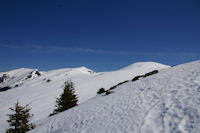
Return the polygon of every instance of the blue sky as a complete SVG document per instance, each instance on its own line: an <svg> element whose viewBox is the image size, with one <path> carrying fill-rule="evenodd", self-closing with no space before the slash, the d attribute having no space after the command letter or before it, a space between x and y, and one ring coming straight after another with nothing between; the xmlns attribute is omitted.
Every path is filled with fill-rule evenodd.
<svg viewBox="0 0 200 133"><path fill-rule="evenodd" d="M1 58L0 63L0 71L6 71L12 69L23 67L33 68L37 68L41 70L48 70L66 67L74 67L85 66L96 71L104 71L115 70L135 62L152 61L170 65L174 65L196 60L200 59L200 0L121 0L0 0L0 54Z"/></svg>

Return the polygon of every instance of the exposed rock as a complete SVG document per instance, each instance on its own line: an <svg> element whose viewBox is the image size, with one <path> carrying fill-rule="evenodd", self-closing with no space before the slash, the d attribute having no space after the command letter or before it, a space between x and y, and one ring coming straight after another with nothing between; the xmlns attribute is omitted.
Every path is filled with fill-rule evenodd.
<svg viewBox="0 0 200 133"><path fill-rule="evenodd" d="M0 83L6 82L9 78L9 75L7 74L3 74L0 78Z"/></svg>
<svg viewBox="0 0 200 133"><path fill-rule="evenodd" d="M9 90L10 89L12 88L10 86L6 86L2 88L0 88L0 92Z"/></svg>

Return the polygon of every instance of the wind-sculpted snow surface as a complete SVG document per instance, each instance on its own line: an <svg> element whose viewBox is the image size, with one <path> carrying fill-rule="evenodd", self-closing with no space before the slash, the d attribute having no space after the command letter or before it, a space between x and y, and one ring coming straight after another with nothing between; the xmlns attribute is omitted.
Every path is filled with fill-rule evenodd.
<svg viewBox="0 0 200 133"><path fill-rule="evenodd" d="M40 120L46 119L53 111L55 107L55 102L56 98L61 94L64 86L63 86L66 81L70 79L74 82L75 86L75 92L78 96L78 104L84 103L86 101L95 97L99 88L103 88L108 89L114 85L118 84L118 83L126 80L130 80L137 75L141 75L156 69L159 70L164 68L168 68L170 66L163 65L158 63L150 62L144 62L140 63L137 63L120 70L110 72L106 72L96 73L91 70L84 67L76 68L69 68L50 71L44 72L39 76L32 79L29 79L18 87L11 89L6 91L0 92L0 132L4 133L8 126L7 120L8 116L5 115L9 113L9 107L13 107L14 103L18 101L23 105L30 103L30 107L32 108L31 113L34 114L32 121L33 123L37 123ZM29 74L29 70L25 69L18 69L20 70L19 74L25 73Z"/></svg>
<svg viewBox="0 0 200 133"><path fill-rule="evenodd" d="M144 78L142 78L134 82L130 81L114 89L114 93L106 96L101 95L76 107L46 119L36 124L37 128L31 131L31 133L103 133L200 133L200 61L199 61L162 70L157 74Z"/></svg>

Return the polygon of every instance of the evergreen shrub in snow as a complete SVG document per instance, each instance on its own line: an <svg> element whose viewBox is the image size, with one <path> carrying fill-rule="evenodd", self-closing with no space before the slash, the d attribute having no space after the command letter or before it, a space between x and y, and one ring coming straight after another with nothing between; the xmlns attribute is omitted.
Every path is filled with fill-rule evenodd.
<svg viewBox="0 0 200 133"><path fill-rule="evenodd" d="M97 94L101 94L105 92L106 92L104 88L100 88L97 93Z"/></svg>
<svg viewBox="0 0 200 133"><path fill-rule="evenodd" d="M7 120L10 126L9 130L8 128L6 132L7 133L24 133L34 128L36 126L33 124L28 122L30 121L30 120L33 116L34 115L29 113L31 109L31 108L28 107L29 104L28 104L25 106L24 107L19 105L19 102L16 103L14 108L10 108L10 110L14 112L13 114L8 114L9 118L9 120Z"/></svg>
<svg viewBox="0 0 200 133"><path fill-rule="evenodd" d="M63 92L58 99L57 97L56 100L56 108L50 116L54 115L58 113L69 109L77 105L78 100L76 94L75 95L74 85L72 81L67 81L66 83L65 81L65 86Z"/></svg>

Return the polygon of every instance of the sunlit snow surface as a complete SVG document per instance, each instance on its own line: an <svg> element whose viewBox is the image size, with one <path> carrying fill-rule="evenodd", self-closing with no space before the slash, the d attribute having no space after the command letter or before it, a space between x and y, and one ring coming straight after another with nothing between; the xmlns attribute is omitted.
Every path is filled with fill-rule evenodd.
<svg viewBox="0 0 200 133"><path fill-rule="evenodd" d="M25 81L24 82L23 74L25 78L32 69L18 69L13 72L13 71L8 72L8 74L14 73L15 76L20 75L21 78L16 82L20 82L21 84L20 86L0 93L0 132L4 133L8 126L7 120L8 116L5 115L9 113L9 107L13 107L17 100L23 105L30 103L31 111L34 115L32 122L36 123L36 125L48 117L49 114L54 110L56 97L59 97L63 89L64 82L70 78L75 84L75 93L78 95L79 105L82 109L84 105L92 112L98 110L96 113L103 111L99 105L109 108L109 104L105 104L101 103L93 105L89 105L85 102L91 99L91 101L95 100L95 104L99 98L94 98L99 88L103 87L106 89L108 89L114 85L126 80L130 80L137 75L141 75L156 69L161 69L170 67L158 63L150 62L142 62L140 63L136 63L122 69L116 71L96 73L91 70L84 67L76 68L70 68L55 70L47 72L43 72L41 76L35 77L31 79ZM84 120L82 122L79 120L83 118L78 115L76 116L81 118L75 122L81 122L81 126L78 123L74 125L86 127ZM76 127L71 127L69 131L72 132L76 129ZM99 97L101 102L108 97ZM82 129L77 127L77 131L76 132L82 131ZM95 119L98 121L100 121L92 115L90 117ZM103 127L100 125L95 125L101 128ZM87 113L80 110L80 112L88 114ZM111 95L117 95L117 92ZM113 104L116 102L113 98ZM88 122L94 123L94 120ZM122 117L119 115L118 120ZM83 116L87 120L87 116ZM121 98L124 95L120 94ZM114 123L109 123L115 125L115 120ZM65 130L68 130L67 125ZM110 114L113 112L106 112ZM111 126L107 124L108 128ZM12 80L13 84L16 83ZM102 115L107 117L106 114ZM112 116L117 118L117 113L116 116ZM128 94L133 92L127 92ZM92 125L88 125L88 129L89 127ZM43 132L49 132L48 130ZM94 129L90 132L95 131ZM7 84L9 85L11 81ZM112 103L111 101L107 103ZM98 131L101 132L101 130ZM5 73L0 73L1 74Z"/></svg>
<svg viewBox="0 0 200 133"><path fill-rule="evenodd" d="M41 121L37 123L37 128L30 133L191 133L200 133L200 61L190 63L161 70L159 73L139 80L134 82L131 81L116 88L113 93L107 96L100 95L76 107Z"/></svg>

